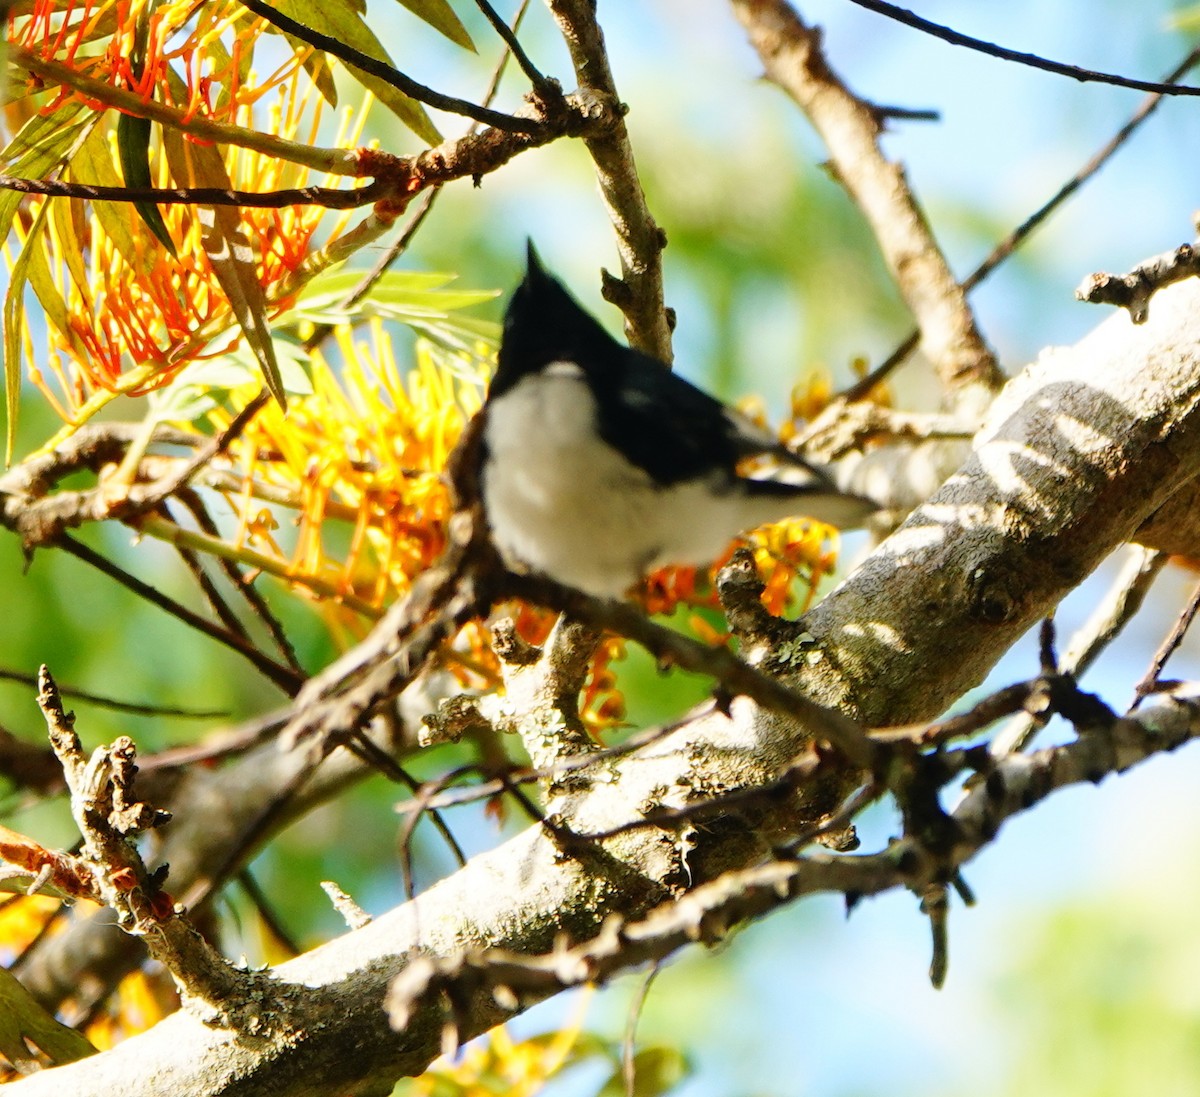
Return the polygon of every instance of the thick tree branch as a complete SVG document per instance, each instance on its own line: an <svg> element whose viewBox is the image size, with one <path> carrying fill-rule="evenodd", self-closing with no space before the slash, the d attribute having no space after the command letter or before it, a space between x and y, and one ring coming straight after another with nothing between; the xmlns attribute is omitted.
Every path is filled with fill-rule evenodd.
<svg viewBox="0 0 1200 1097"><path fill-rule="evenodd" d="M403 1034L389 1031L381 1006L388 983L419 955L450 966L466 951L496 948L519 954L551 954L561 933L571 945L593 940L612 914L637 924L659 907L668 923L688 924L687 909L664 904L718 880L732 870L730 906L715 900L713 911L747 913L737 902L758 870L766 883L756 895L820 888L861 893L901 883L916 888L969 856L1014 811L1070 781L1093 780L1194 735L1194 703L1182 697L1154 720L1119 720L1082 698L1077 706L1080 743L992 764L985 750L948 752L945 772L976 765L985 773L951 823L940 823L940 841L862 859L816 855L755 869L774 848L840 808L848 789L844 767L812 750L810 730L742 699L602 768L602 779L583 782L560 808L553 833L538 825L368 926L273 970L282 994L303 986L288 1006L319 1022L248 1043L182 1013L81 1067L66 1066L19 1083L15 1094L157 1093L288 1097L340 1089L384 1089L396 1075L422 1070L440 1049L446 1023L466 1037L509 1015L513 998L488 992L418 1003ZM1077 345L1047 355L1007 388L975 453L962 469L802 623L764 638L757 664L827 704L839 704L872 725L927 721L980 680L1005 650L1142 523L1160 502L1200 472L1200 286L1183 283L1163 291L1147 324L1137 327L1118 314ZM638 826L597 844L581 840L661 809L704 801L712 791L767 786L807 753L814 781L796 793L751 800L702 828Z"/></svg>

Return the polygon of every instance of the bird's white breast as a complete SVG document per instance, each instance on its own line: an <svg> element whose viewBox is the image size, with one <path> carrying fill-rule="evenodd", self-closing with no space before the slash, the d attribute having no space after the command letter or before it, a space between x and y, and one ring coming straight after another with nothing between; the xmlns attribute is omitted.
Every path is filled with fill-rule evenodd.
<svg viewBox="0 0 1200 1097"><path fill-rule="evenodd" d="M711 483L699 479L664 488L598 436L595 400L577 365L557 362L540 373L526 377L488 405L485 437L488 453L483 476L483 499L494 543L509 567L542 573L562 583L601 596L620 596L647 571L668 563L697 564L708 562L740 531L787 515L787 506L779 501L750 500L736 490L714 493Z"/></svg>

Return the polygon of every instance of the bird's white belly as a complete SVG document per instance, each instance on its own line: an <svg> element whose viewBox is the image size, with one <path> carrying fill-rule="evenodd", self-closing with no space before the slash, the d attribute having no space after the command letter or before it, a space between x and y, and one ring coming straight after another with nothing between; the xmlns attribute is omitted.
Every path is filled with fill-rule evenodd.
<svg viewBox="0 0 1200 1097"><path fill-rule="evenodd" d="M599 596L620 596L648 570L668 563L697 564L708 562L741 530L784 515L777 500L767 515L747 514L747 500L735 492L716 496L704 481L691 481L665 489L598 437L594 399L578 373L564 364L526 378L489 405L485 439L489 450L483 481L484 503L494 543L509 567L542 573L560 582Z"/></svg>

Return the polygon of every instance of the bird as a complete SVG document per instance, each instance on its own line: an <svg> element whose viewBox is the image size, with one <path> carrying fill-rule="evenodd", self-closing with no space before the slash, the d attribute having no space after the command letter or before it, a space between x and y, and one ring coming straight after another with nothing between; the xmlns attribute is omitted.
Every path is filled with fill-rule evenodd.
<svg viewBox="0 0 1200 1097"><path fill-rule="evenodd" d="M509 571L539 576L599 598L620 599L648 573L666 565L710 564L737 535L783 518L805 515L841 528L859 526L878 508L868 499L840 491L827 474L787 449L765 429L682 378L661 361L619 342L544 268L530 240L525 275L507 305L497 363L481 412L473 475L491 543ZM740 473L738 467L755 458L771 461L774 475Z"/></svg>

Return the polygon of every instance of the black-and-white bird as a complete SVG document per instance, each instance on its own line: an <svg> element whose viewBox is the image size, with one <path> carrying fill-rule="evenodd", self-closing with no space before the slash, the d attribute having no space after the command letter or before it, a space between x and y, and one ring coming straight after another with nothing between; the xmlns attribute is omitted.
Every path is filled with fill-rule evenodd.
<svg viewBox="0 0 1200 1097"><path fill-rule="evenodd" d="M669 564L698 565L710 562L737 534L791 516L806 515L839 527L858 526L877 508L869 500L840 492L828 476L791 453L767 432L669 370L663 363L615 341L541 265L530 243L526 275L508 305L496 372L484 407L477 469L478 485L491 540L507 567L517 572L536 573L598 597L620 597L649 571ZM756 456L769 458L778 466L777 475L761 478L739 475L738 465Z"/></svg>

